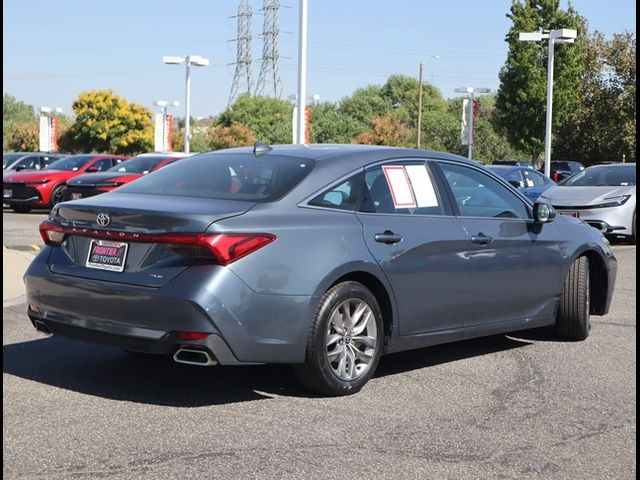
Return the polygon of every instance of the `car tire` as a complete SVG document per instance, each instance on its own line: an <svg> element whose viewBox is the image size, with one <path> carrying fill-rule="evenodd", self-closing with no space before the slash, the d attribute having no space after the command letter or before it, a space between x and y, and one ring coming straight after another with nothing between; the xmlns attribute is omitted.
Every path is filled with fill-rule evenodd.
<svg viewBox="0 0 640 480"><path fill-rule="evenodd" d="M52 191L50 199L50 205L52 209L55 205L64 201L63 196L63 189L64 185L57 185Z"/></svg>
<svg viewBox="0 0 640 480"><path fill-rule="evenodd" d="M24 205L16 205L11 207L14 213L27 213L31 211L31 207Z"/></svg>
<svg viewBox="0 0 640 480"><path fill-rule="evenodd" d="M589 263L587 257L583 256L574 261L565 280L561 297L556 324L556 330L559 337L568 340L578 341L585 340L588 336L591 328L590 317L590 290Z"/></svg>
<svg viewBox="0 0 640 480"><path fill-rule="evenodd" d="M336 285L325 293L318 304L308 336L305 361L302 365L294 365L294 372L298 380L306 388L327 395L338 396L356 393L364 386L374 373L380 360L384 339L383 318L378 302L369 289L357 282L348 281Z"/></svg>

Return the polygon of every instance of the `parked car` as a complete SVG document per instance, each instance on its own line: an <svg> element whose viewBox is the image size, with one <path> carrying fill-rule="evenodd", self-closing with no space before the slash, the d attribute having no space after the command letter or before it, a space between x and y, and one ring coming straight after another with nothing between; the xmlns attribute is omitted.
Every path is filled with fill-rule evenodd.
<svg viewBox="0 0 640 480"><path fill-rule="evenodd" d="M543 193L542 198L552 204L559 213L579 218L606 234L623 235L636 242L636 163L628 164L607 164L591 166L567 179Z"/></svg>
<svg viewBox="0 0 640 480"><path fill-rule="evenodd" d="M66 182L63 194L63 201L90 197L113 190L142 176L159 169L184 157L185 153L149 153L139 155L131 159L118 164L104 172L88 173L77 176Z"/></svg>
<svg viewBox="0 0 640 480"><path fill-rule="evenodd" d="M609 310L617 263L603 235L577 219L556 215L550 205L530 202L506 182L477 164L455 155L410 149L356 145L257 146L219 151L190 157L103 195L57 204L39 230L47 246L32 262L25 275L28 315L39 332L96 341L132 351L172 355L176 362L202 366L266 363L292 363L297 376L308 387L333 396L357 392L372 377L382 354L553 324L561 337L580 341L589 335L590 314L603 315Z"/></svg>
<svg viewBox="0 0 640 480"><path fill-rule="evenodd" d="M503 178L509 183L519 190L534 203L542 193L549 188L556 184L547 177L530 167L516 166L500 166L492 165L487 168Z"/></svg>
<svg viewBox="0 0 640 480"><path fill-rule="evenodd" d="M512 166L520 166L525 167L532 168L530 163L521 161L511 160L494 160L491 165Z"/></svg>
<svg viewBox="0 0 640 480"><path fill-rule="evenodd" d="M3 176L3 203L10 206L16 213L25 213L34 208L49 208L62 201L62 190L66 181L85 172L96 172L103 171L126 159L126 157L114 155L94 154L71 155L57 160L41 170L35 171L16 172Z"/></svg>
<svg viewBox="0 0 640 480"><path fill-rule="evenodd" d="M3 176L16 171L29 170L40 170L44 168L54 161L67 156L67 154L59 154L32 152L31 153L17 152L12 153L3 154Z"/></svg>
<svg viewBox="0 0 640 480"><path fill-rule="evenodd" d="M558 183L567 178L585 169L584 165L582 163L573 161L551 161L550 164L551 170L550 177L554 182ZM539 171L544 174L544 165Z"/></svg>

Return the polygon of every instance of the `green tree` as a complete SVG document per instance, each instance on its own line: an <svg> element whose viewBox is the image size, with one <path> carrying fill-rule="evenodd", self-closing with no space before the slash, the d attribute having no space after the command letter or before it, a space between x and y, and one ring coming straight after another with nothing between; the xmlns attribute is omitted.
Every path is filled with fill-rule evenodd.
<svg viewBox="0 0 640 480"><path fill-rule="evenodd" d="M270 144L290 144L292 139L292 123L293 105L289 102L272 98L251 96L246 94L241 96L223 112L217 118L217 126L230 127L235 122L245 125L253 131L257 140Z"/></svg>
<svg viewBox="0 0 640 480"><path fill-rule="evenodd" d="M393 104L390 99L384 96L381 87L371 85L357 90L351 96L344 98L339 102L338 107L339 113L350 117L369 128L373 127L373 119L383 116L393 109Z"/></svg>
<svg viewBox="0 0 640 480"><path fill-rule="evenodd" d="M635 117L636 87L636 42L635 33L627 32L616 34L608 41L600 32L596 32L588 38L585 68L581 88L582 108L567 121L554 138L554 158L580 161L587 164L602 160L619 161L623 159L636 161L636 121Z"/></svg>
<svg viewBox="0 0 640 480"><path fill-rule="evenodd" d="M580 110L580 82L584 69L584 62L586 50L586 23L569 2L567 11L560 9L560 0L514 0L510 12L507 16L512 21L512 25L506 37L509 47L507 59L499 74L500 86L496 100L496 118L498 125L504 129L511 144L516 148L524 151L535 160L540 156L544 149L544 131L545 125L548 42L522 42L518 40L519 32L557 29L562 28L576 29L579 33L575 44L564 45L560 44L555 46L554 92L553 101L553 123L554 129L561 125L576 111Z"/></svg>
<svg viewBox="0 0 640 480"><path fill-rule="evenodd" d="M20 140L12 141L11 137L16 124L28 124L37 125L37 118L35 114L33 106L27 104L4 92L3 99L3 151L14 149L10 146L20 142ZM21 135L25 132L25 127L20 127ZM36 138L36 144L34 150L38 150L38 143Z"/></svg>
<svg viewBox="0 0 640 480"><path fill-rule="evenodd" d="M368 128L367 124L360 122L346 113L342 113L334 103L326 102L312 107L309 129L310 129L310 141L313 143L349 143Z"/></svg>
<svg viewBox="0 0 640 480"><path fill-rule="evenodd" d="M118 154L132 154L149 151L153 148L152 114L147 108L127 101L110 90L99 90L81 93L73 104L75 120L69 129L69 139L75 151L84 152L90 152L94 151Z"/></svg>

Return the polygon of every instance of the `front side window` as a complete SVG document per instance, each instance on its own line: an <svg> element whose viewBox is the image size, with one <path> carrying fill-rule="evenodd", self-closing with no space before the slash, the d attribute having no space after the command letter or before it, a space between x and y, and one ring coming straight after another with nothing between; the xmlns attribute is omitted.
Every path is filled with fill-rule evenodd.
<svg viewBox="0 0 640 480"><path fill-rule="evenodd" d="M90 166L91 169L96 172L100 172L105 171L112 167L113 163L112 164L113 160L110 158L106 158L97 161Z"/></svg>
<svg viewBox="0 0 640 480"><path fill-rule="evenodd" d="M453 193L461 216L474 217L505 218L511 218L530 219L530 214L526 204L506 187L481 171L465 166L442 162L440 166Z"/></svg>
<svg viewBox="0 0 640 480"><path fill-rule="evenodd" d="M430 173L423 162L417 163L396 163L377 166L366 170L365 175L365 189L363 202L359 211L371 213L424 215L444 215L442 204L439 198Z"/></svg>

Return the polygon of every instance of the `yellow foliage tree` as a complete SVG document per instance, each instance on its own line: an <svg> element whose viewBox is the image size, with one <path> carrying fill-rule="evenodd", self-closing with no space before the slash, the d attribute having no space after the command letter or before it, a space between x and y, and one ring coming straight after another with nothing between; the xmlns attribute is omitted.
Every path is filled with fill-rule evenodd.
<svg viewBox="0 0 640 480"><path fill-rule="evenodd" d="M152 112L143 106L131 103L109 90L96 90L81 93L73 104L75 119L68 132L68 137L77 152L104 152L116 154L132 154L150 151L153 145Z"/></svg>

